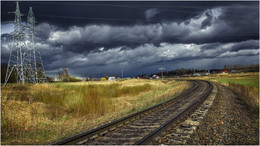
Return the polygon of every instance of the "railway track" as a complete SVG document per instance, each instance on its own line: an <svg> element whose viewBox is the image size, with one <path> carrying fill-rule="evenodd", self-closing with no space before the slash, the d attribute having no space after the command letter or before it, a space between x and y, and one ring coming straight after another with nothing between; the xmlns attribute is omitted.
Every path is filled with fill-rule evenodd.
<svg viewBox="0 0 260 146"><path fill-rule="evenodd" d="M211 93L212 89L212 83L205 81L189 80L193 84L192 88L177 96L160 104L156 105L152 107L128 116L105 125L99 127L64 140L63 140L53 144L57 145L61 144L64 145L66 144L71 145L80 144L100 145L104 144L109 145L116 144L120 145L125 144L149 144L162 135L164 131L168 130L172 126L176 125L182 121L190 114L195 110L198 105L205 100L207 96Z"/></svg>

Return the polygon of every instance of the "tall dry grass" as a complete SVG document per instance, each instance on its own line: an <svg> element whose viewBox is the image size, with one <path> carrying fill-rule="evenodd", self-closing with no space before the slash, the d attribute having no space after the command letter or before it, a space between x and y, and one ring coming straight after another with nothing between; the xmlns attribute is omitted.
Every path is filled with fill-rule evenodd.
<svg viewBox="0 0 260 146"><path fill-rule="evenodd" d="M228 83L228 87L229 87L234 91L237 93L238 93L240 99L251 108L255 110L259 109L259 87L252 86L239 84L233 83Z"/></svg>
<svg viewBox="0 0 260 146"><path fill-rule="evenodd" d="M46 90L41 89L32 94L33 100L47 104L52 104L60 107L64 107L67 111L71 112L76 113L75 115L79 116L91 114L98 115L102 115L114 109L112 103L112 99L122 96L135 96L143 92L151 91L152 87L150 84L139 85L137 86L127 86L121 87L121 84L117 83L105 85L98 85L92 84L94 85L69 86L63 87L63 89L51 89L55 91Z"/></svg>
<svg viewBox="0 0 260 146"><path fill-rule="evenodd" d="M96 82L80 83L46 84L38 84L36 85L28 84L24 86L14 84L2 89L1 101L1 144L41 144L57 140L98 125L124 116L155 104L180 92L188 87L188 83L171 82L165 83L155 80L125 80L127 81L115 82Z"/></svg>

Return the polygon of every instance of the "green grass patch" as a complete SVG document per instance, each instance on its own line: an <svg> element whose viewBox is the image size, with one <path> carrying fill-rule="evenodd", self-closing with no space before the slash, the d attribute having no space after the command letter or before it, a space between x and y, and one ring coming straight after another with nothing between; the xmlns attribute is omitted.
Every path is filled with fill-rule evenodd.
<svg viewBox="0 0 260 146"><path fill-rule="evenodd" d="M222 84L228 83L232 83L237 84L246 85L255 87L259 87L259 76L255 77L253 77L245 78L246 77L240 78L227 78L215 79Z"/></svg>

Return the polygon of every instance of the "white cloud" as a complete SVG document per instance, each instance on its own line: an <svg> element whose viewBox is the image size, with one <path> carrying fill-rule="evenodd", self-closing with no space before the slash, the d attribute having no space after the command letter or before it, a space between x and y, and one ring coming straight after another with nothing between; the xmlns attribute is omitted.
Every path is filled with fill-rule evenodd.
<svg viewBox="0 0 260 146"><path fill-rule="evenodd" d="M10 33L14 31L14 24L12 23L7 23L5 24L1 24L1 35L7 33L9 34Z"/></svg>
<svg viewBox="0 0 260 146"><path fill-rule="evenodd" d="M145 11L145 15L146 19L151 19L152 18L159 13L160 13L158 9L154 8L152 9L150 9Z"/></svg>
<svg viewBox="0 0 260 146"><path fill-rule="evenodd" d="M104 47L99 48L100 51L103 51L104 49Z"/></svg>
<svg viewBox="0 0 260 146"><path fill-rule="evenodd" d="M160 38L161 32L162 30L161 25L157 24L152 24L148 25L145 25L125 26L120 26L98 25L88 25L84 27L77 27L75 26L66 31L60 31L62 30L54 31L50 32L50 37L49 35L48 41L52 43L73 44L81 42L90 43L105 43L111 41L147 41L156 39Z"/></svg>
<svg viewBox="0 0 260 146"><path fill-rule="evenodd" d="M78 57L73 57L73 64L79 61L78 65L101 65L122 64L135 65L140 63L145 64L151 64L156 62L176 60L184 58L188 60L196 58L206 58L211 57L209 58L220 57L240 56L253 55L257 55L260 51L256 49L246 50L241 50L237 52L232 52L232 46L238 43L233 43L219 44L213 49L200 49L206 45L211 45L209 44L203 44L199 45L193 44L176 44L162 43L158 46L151 44L145 44L134 48L128 49L122 49L122 47L113 48L108 50L106 50L99 52L93 52L86 55L78 54L73 54Z"/></svg>
<svg viewBox="0 0 260 146"><path fill-rule="evenodd" d="M259 49L252 49L250 50L240 50L236 52L229 52L231 51L225 52L223 53L216 57L229 57L244 56L249 56L258 55L259 53Z"/></svg>
<svg viewBox="0 0 260 146"><path fill-rule="evenodd" d="M5 43L3 44L2 42L1 47L1 55L6 56L10 56L8 54L10 53L11 49L12 43L8 42L10 43Z"/></svg>

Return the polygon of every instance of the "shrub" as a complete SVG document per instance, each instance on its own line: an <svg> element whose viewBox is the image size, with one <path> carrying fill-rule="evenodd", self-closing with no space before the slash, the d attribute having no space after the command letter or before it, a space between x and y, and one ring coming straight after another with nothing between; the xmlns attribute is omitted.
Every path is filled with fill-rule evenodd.
<svg viewBox="0 0 260 146"><path fill-rule="evenodd" d="M108 80L104 77L100 79L102 80L100 81L106 81Z"/></svg>
<svg viewBox="0 0 260 146"><path fill-rule="evenodd" d="M64 78L63 78L62 82L80 82L82 80L74 77L69 76Z"/></svg>

